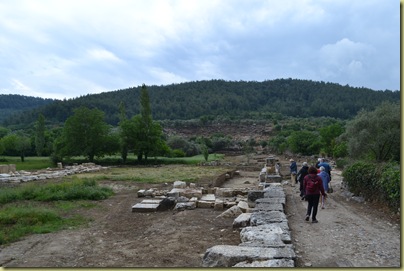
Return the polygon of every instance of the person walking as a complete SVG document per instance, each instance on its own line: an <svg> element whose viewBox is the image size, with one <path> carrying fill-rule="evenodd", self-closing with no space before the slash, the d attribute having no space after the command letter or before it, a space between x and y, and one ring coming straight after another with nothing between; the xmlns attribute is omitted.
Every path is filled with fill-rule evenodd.
<svg viewBox="0 0 404 271"><path fill-rule="evenodd" d="M331 181L331 173L332 167L326 162L325 162L324 158L320 158L320 162L317 166L317 168L320 168L322 166L324 167L326 172L329 174L330 179Z"/></svg>
<svg viewBox="0 0 404 271"><path fill-rule="evenodd" d="M291 162L290 166L291 180L291 186L294 187L297 182L296 178L297 172L297 166L296 162L292 159L290 159L290 164Z"/></svg>
<svg viewBox="0 0 404 271"><path fill-rule="evenodd" d="M309 221L311 215L312 218L312 223L318 223L317 216L318 207L319 203L320 195L321 193L326 199L327 195L324 190L322 179L317 175L317 171L316 167L312 166L308 168L308 175L305 176L303 182L303 187L305 191L305 197L308 203L307 211L305 221Z"/></svg>
<svg viewBox="0 0 404 271"><path fill-rule="evenodd" d="M326 172L324 167L322 165L320 168L320 173L318 173L318 177L319 175L322 180L323 186L325 192L328 193L329 187L330 177L328 173ZM325 197L322 196L322 194L320 200L321 204L321 208L324 209L325 207Z"/></svg>
<svg viewBox="0 0 404 271"><path fill-rule="evenodd" d="M307 162L303 162L302 167L297 174L297 179L299 183L300 196L303 201L305 198L305 192L303 186L303 181L305 177L308 173L308 169L309 169Z"/></svg>

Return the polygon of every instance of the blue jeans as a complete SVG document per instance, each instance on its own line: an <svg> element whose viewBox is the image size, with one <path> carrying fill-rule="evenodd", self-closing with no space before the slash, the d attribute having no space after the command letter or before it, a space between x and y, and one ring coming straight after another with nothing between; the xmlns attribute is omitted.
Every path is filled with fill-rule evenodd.
<svg viewBox="0 0 404 271"><path fill-rule="evenodd" d="M311 194L305 196L307 201L308 201L307 216L311 217L310 216L312 213L312 221L317 220L316 217L318 209L319 200L320 198L320 194Z"/></svg>

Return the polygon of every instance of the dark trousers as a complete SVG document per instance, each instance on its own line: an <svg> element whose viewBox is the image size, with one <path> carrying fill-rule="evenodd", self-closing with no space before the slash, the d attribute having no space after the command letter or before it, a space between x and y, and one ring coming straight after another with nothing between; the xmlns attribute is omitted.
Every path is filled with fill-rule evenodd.
<svg viewBox="0 0 404 271"><path fill-rule="evenodd" d="M301 197L302 197L306 194L305 193L303 186L303 181L299 181L300 196Z"/></svg>
<svg viewBox="0 0 404 271"><path fill-rule="evenodd" d="M312 213L312 220L316 220L316 217L318 209L319 200L320 198L320 194L310 194L312 195L307 195L305 196L307 201L308 201L307 216L310 216Z"/></svg>

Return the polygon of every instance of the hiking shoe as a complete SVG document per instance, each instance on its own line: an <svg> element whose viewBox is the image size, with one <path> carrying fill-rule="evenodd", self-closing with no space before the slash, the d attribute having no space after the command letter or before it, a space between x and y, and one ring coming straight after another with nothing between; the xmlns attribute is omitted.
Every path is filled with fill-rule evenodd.
<svg viewBox="0 0 404 271"><path fill-rule="evenodd" d="M318 223L318 220L312 220L312 223Z"/></svg>
<svg viewBox="0 0 404 271"><path fill-rule="evenodd" d="M308 221L309 221L309 215L306 215L306 216L305 220Z"/></svg>

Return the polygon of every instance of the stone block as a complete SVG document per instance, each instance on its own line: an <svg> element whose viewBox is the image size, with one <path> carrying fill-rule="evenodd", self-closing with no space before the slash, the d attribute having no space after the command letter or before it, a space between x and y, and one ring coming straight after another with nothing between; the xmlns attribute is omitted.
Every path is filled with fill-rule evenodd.
<svg viewBox="0 0 404 271"><path fill-rule="evenodd" d="M178 211L185 210L192 210L196 208L196 202L180 202L182 203L177 203L174 208L176 210L180 210Z"/></svg>
<svg viewBox="0 0 404 271"><path fill-rule="evenodd" d="M291 247L275 248L255 247L239 246L223 245L219 245L210 248L207 250L203 258L202 267L231 267L241 262L245 262L262 261L278 259L293 260L296 258L295 253Z"/></svg>
<svg viewBox="0 0 404 271"><path fill-rule="evenodd" d="M16 165L14 164L9 164L9 172L15 173L16 171Z"/></svg>
<svg viewBox="0 0 404 271"><path fill-rule="evenodd" d="M241 262L233 266L234 267L241 267L246 268L244 267L251 268L272 268L270 267L279 268L291 268L295 267L295 263L294 260L286 259L276 259L272 260L259 261L247 262Z"/></svg>
<svg viewBox="0 0 404 271"><path fill-rule="evenodd" d="M173 184L173 188L182 188L182 189L186 188L186 182L180 181L175 181Z"/></svg>
<svg viewBox="0 0 404 271"><path fill-rule="evenodd" d="M243 228L240 234L240 238L243 243L250 243L250 244L254 243L258 246L271 247L275 247L279 246L282 247L286 244L291 244L291 237L290 233L289 228L281 223L271 223L273 224L268 224L256 226L251 226Z"/></svg>
<svg viewBox="0 0 404 271"><path fill-rule="evenodd" d="M274 203L275 204L257 204L253 210L253 212L264 211L277 211L284 212L284 206L282 204L278 204Z"/></svg>
<svg viewBox="0 0 404 271"><path fill-rule="evenodd" d="M256 206L268 204L280 204L285 205L286 201L286 199L285 197L281 197L279 198L261 198L256 200L255 202Z"/></svg>
<svg viewBox="0 0 404 271"><path fill-rule="evenodd" d="M208 201L199 200L197 203L197 207L200 208L213 208L215 203L216 202Z"/></svg>
<svg viewBox="0 0 404 271"><path fill-rule="evenodd" d="M249 208L249 206L247 202L245 201L238 201L240 202L236 205L244 212L248 212L247 211Z"/></svg>
<svg viewBox="0 0 404 271"><path fill-rule="evenodd" d="M243 213L239 207L238 206L234 206L225 211L217 217L234 217L234 218L239 216L239 215Z"/></svg>
<svg viewBox="0 0 404 271"><path fill-rule="evenodd" d="M224 210L224 201L219 199L216 199L214 205L214 210Z"/></svg>
<svg viewBox="0 0 404 271"><path fill-rule="evenodd" d="M252 190L248 192L248 197L247 195L248 201L255 202L256 200L264 197L264 193L266 193L262 190Z"/></svg>
<svg viewBox="0 0 404 271"><path fill-rule="evenodd" d="M201 198L202 201L215 201L216 199L215 195L213 194L205 194L207 195L203 195Z"/></svg>
<svg viewBox="0 0 404 271"><path fill-rule="evenodd" d="M250 221L251 213L243 213L236 217L236 218L233 223L233 228L239 228L246 227L250 225Z"/></svg>
<svg viewBox="0 0 404 271"><path fill-rule="evenodd" d="M287 220L286 216L283 212L275 211L268 211L270 212L264 211L256 211L258 212L253 212L251 216L251 225L255 226L272 223L276 223L287 222Z"/></svg>
<svg viewBox="0 0 404 271"><path fill-rule="evenodd" d="M132 207L132 212L156 212L159 205L160 204L146 204L138 203L133 206Z"/></svg>
<svg viewBox="0 0 404 271"><path fill-rule="evenodd" d="M8 174L10 172L9 167L9 165L0 165L0 173Z"/></svg>

